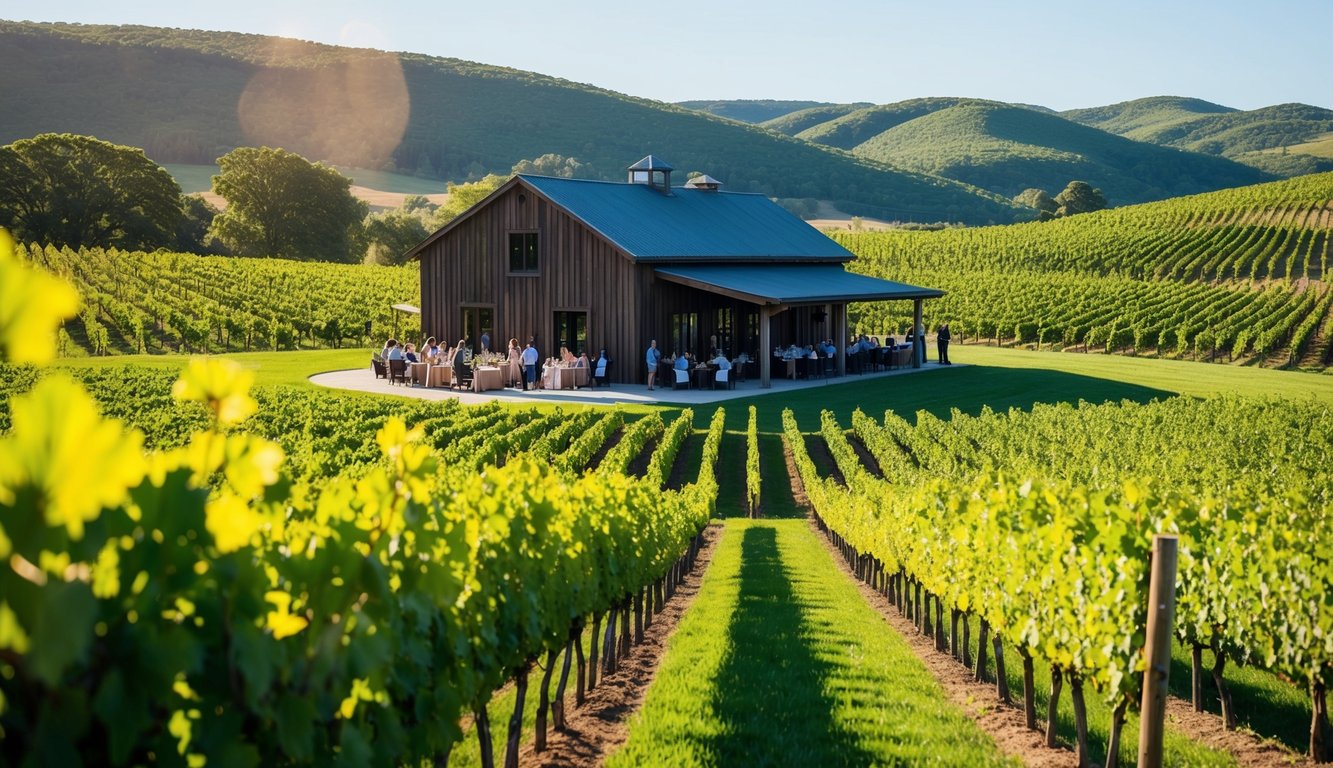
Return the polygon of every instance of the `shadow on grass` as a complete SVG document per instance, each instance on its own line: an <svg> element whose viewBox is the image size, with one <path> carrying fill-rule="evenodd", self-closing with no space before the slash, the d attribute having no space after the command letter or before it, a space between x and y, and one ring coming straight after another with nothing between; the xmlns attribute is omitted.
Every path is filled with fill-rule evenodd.
<svg viewBox="0 0 1333 768"><path fill-rule="evenodd" d="M862 379L854 375L833 380L826 386L745 398L725 403L730 423L733 408L742 414L750 403L759 407L759 429L764 432L781 432L781 410L792 407L801 430L811 432L819 430L821 409L832 410L842 424L849 424L852 411L858 407L878 420L888 408L911 421L918 410L925 410L947 420L953 407L972 416L981 412L983 405L1000 412L1015 407L1026 410L1038 403L1076 402L1083 400L1094 403L1125 400L1144 402L1176 395L1171 391L1127 382L1037 368L1008 368L973 365L886 378Z"/></svg>
<svg viewBox="0 0 1333 768"><path fill-rule="evenodd" d="M842 731L832 717L836 704L825 692L825 682L832 672L827 663L819 659L810 644L812 631L794 594L791 579L781 561L775 530L769 527L751 527L744 530L739 578L739 601L729 629L729 649L716 679L713 709L722 722L722 734L714 738L709 750L714 764L755 766L774 765L871 765L876 757L862 749L851 734Z"/></svg>
<svg viewBox="0 0 1333 768"><path fill-rule="evenodd" d="M1298 753L1304 753L1308 747L1311 704L1308 696L1302 689L1260 669L1239 666L1233 661L1228 661L1224 674L1231 693L1239 725L1265 737L1275 738ZM1189 648L1174 646L1169 682L1170 693L1187 702L1192 698L1192 674ZM1204 675L1203 694L1205 711L1221 716L1221 706L1211 674L1214 657L1210 649L1203 653Z"/></svg>

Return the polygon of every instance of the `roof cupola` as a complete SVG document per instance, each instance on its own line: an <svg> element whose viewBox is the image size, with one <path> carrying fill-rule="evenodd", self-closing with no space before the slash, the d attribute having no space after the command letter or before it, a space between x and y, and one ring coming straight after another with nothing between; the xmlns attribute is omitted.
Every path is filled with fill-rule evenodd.
<svg viewBox="0 0 1333 768"><path fill-rule="evenodd" d="M674 169L664 161L651 154L628 167L628 183L643 184L658 190L664 194L671 195L671 173Z"/></svg>

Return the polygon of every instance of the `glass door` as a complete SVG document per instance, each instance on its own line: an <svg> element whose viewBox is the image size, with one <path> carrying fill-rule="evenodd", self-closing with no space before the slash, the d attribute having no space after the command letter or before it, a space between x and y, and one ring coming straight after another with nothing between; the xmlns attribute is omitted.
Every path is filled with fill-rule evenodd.
<svg viewBox="0 0 1333 768"><path fill-rule="evenodd" d="M587 323L587 313L572 311L556 311L554 315L554 337L557 346L551 353L558 353L560 347L566 347L576 356L588 352Z"/></svg>

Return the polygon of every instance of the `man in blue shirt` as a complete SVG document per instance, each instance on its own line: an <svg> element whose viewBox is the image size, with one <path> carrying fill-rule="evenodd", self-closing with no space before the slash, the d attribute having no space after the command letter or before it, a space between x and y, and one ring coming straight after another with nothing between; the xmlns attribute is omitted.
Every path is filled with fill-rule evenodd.
<svg viewBox="0 0 1333 768"><path fill-rule="evenodd" d="M652 391L654 388L655 377L657 373L658 364L661 358L661 353L657 347L656 340L653 338L647 351L645 360L648 370L648 390Z"/></svg>
<svg viewBox="0 0 1333 768"><path fill-rule="evenodd" d="M521 358L524 367L525 381L525 391L535 387L537 368L539 360L539 355L534 346L533 339L529 338Z"/></svg>

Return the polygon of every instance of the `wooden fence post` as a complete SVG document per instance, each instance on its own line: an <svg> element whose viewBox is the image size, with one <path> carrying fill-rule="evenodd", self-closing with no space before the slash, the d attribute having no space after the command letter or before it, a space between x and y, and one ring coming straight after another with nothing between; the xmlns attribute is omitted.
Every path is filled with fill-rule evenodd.
<svg viewBox="0 0 1333 768"><path fill-rule="evenodd" d="M1138 764L1142 768L1160 768L1162 760L1165 711L1171 655L1171 640L1175 603L1175 584L1178 554L1178 538L1173 535L1156 535L1153 540L1145 651L1146 663L1142 692Z"/></svg>

